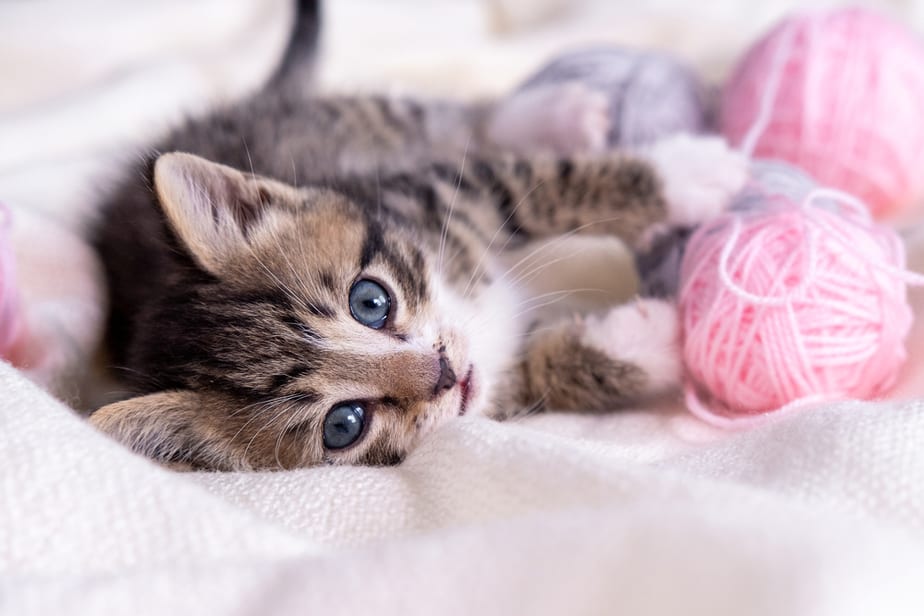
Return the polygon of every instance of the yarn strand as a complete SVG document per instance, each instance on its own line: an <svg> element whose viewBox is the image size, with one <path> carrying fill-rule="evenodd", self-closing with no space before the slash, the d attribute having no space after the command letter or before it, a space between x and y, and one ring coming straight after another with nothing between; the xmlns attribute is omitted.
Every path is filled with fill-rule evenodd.
<svg viewBox="0 0 924 616"><path fill-rule="evenodd" d="M773 104L777 97L779 91L786 62L792 50L795 30L790 24L783 32L774 49L767 87L762 94L759 102L758 113L754 121L742 140L739 149L748 159L752 159L758 142L766 130L771 120L773 112Z"/></svg>

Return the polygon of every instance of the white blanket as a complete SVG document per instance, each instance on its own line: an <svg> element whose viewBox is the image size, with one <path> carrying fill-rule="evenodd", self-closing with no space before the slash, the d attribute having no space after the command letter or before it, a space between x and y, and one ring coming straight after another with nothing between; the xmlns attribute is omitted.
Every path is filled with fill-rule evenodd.
<svg viewBox="0 0 924 616"><path fill-rule="evenodd" d="M517 425L470 419L445 427L397 468L320 468L269 474L171 474L109 442L3 365L0 455L0 605L5 614L289 614L293 613L460 614L810 614L814 615L921 614L924 600L924 404L851 404L802 413L743 434L720 434L677 412L633 412L597 417L546 416Z"/></svg>
<svg viewBox="0 0 924 616"><path fill-rule="evenodd" d="M503 425L470 417L443 427L397 468L321 468L266 474L172 474L112 443L10 366L0 362L0 614L288 614L297 613L787 615L924 614L924 401L924 327L917 325L910 341L912 361L892 402L840 404L792 414L745 432L722 432L701 424L670 400L661 408L592 416L550 414ZM93 209L95 185L128 145L144 142L159 124L216 96L235 96L255 87L273 64L288 15L288 2L253 0L172 0L156 4L98 0L76 5L63 1L0 5L0 83L20 83L21 90L0 92L0 200L16 204L17 240L28 312L42 341L67 340L61 353L29 375L68 398L99 334L102 295L92 257L75 232ZM496 56L503 75L465 75L460 86L435 67L465 64L461 40L438 33L476 27L477 4L402 0L400 9L366 13L375 1L335 0L329 28L327 86L358 83L348 68L366 60L361 72L441 91L491 89L515 79L556 43L575 39L575 22L558 39L555 28L496 40L481 32L476 67ZM388 30L413 20L427 33L425 55L404 55L413 37L400 35L398 49L372 51ZM653 29L651 44L666 44L671 29ZM769 8L741 28L743 32L770 17ZM99 26L101 14L117 15L119 25ZM67 50L49 56L49 40ZM915 293L916 313L921 314L924 295ZM707 49L712 37L707 31L699 48ZM106 32L120 32L122 48ZM510 8L522 1L492 2Z"/></svg>

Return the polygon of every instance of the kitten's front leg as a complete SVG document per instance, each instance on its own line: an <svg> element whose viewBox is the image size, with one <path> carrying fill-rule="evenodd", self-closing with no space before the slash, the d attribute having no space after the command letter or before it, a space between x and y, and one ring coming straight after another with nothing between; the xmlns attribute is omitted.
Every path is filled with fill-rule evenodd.
<svg viewBox="0 0 924 616"><path fill-rule="evenodd" d="M500 406L502 412L517 408L538 408L552 410L605 411L635 403L676 387L681 374L676 311L670 304L659 300L639 300L613 309L603 315L561 320L550 324L539 324L527 344L523 358L514 369L508 400Z"/></svg>
<svg viewBox="0 0 924 616"><path fill-rule="evenodd" d="M646 249L654 237L670 228L691 226L709 219L725 209L733 196L743 185L747 176L747 162L742 155L732 150L720 138L679 135L659 142L638 156L614 154L598 157L555 160L544 159L531 162L507 160L494 167L483 165L475 171L494 197L507 228L530 239L554 236L569 232L616 235L634 249Z"/></svg>
<svg viewBox="0 0 924 616"><path fill-rule="evenodd" d="M733 195L743 187L748 177L748 160L743 154L729 147L722 137L679 134L658 141L647 148L641 154L655 169L661 181L662 194L667 204L668 214L665 220L649 230L642 243L647 246L653 236L673 228L691 228L718 215L724 211Z"/></svg>

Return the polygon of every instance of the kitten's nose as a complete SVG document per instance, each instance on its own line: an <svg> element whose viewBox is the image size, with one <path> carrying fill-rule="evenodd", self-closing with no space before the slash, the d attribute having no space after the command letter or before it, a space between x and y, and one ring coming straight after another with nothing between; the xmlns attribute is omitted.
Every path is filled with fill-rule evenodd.
<svg viewBox="0 0 924 616"><path fill-rule="evenodd" d="M352 365L362 365L362 361L344 362L343 366L352 366L340 377L346 380L354 380L365 383L374 382L385 395L401 400L418 402L434 400L443 394L457 383L456 375L443 353L420 353L413 350L385 355L379 361L367 363L364 371L356 372Z"/></svg>
<svg viewBox="0 0 924 616"><path fill-rule="evenodd" d="M434 396L441 394L443 390L451 389L457 382L456 375L446 358L441 356L439 360L440 374L434 388Z"/></svg>

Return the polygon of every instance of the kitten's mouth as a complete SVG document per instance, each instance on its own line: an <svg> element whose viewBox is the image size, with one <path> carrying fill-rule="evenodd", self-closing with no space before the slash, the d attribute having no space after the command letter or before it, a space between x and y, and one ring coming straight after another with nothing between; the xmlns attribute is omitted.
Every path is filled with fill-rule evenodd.
<svg viewBox="0 0 924 616"><path fill-rule="evenodd" d="M462 416L466 413L469 402L471 399L474 392L474 366L470 365L468 371L459 384L461 392L461 398L459 416Z"/></svg>

